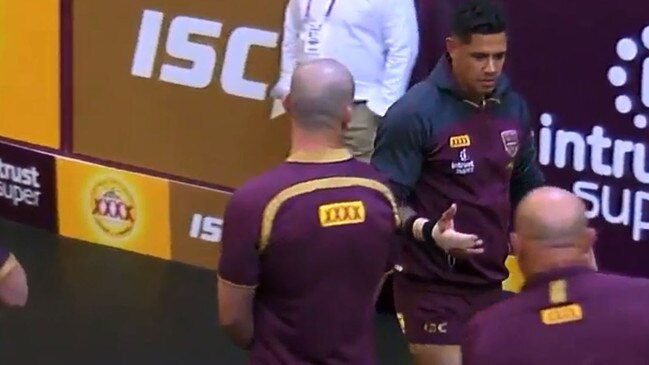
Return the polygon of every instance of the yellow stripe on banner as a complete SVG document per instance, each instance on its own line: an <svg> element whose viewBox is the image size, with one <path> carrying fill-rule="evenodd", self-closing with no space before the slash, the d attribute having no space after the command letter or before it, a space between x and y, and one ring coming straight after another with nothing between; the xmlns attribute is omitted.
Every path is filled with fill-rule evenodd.
<svg viewBox="0 0 649 365"><path fill-rule="evenodd" d="M365 187L380 192L388 201L392 208L397 227L400 225L396 202L389 188L380 182L370 179L354 177L331 177L312 180L300 183L283 190L274 197L266 206L263 213L259 251L262 252L267 248L276 214L285 202L294 197L320 190L353 187Z"/></svg>

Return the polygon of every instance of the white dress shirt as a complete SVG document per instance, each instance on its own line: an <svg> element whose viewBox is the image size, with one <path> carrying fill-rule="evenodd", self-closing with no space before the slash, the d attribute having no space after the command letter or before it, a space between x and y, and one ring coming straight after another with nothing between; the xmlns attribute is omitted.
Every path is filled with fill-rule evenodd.
<svg viewBox="0 0 649 365"><path fill-rule="evenodd" d="M335 0L332 7L332 0L311 0L309 14L311 19L316 19L324 25L326 36L323 40L320 54L321 58L332 58L342 63L351 71L356 83L355 101L366 100L368 108L379 116L383 116L389 107L405 93L418 52L419 44L418 26L414 0ZM310 57L304 51L303 31L307 28L307 11L309 0L289 0L285 13L280 79L272 92L273 97L282 98L289 92L291 77L297 63ZM330 7L330 15L326 16Z"/></svg>

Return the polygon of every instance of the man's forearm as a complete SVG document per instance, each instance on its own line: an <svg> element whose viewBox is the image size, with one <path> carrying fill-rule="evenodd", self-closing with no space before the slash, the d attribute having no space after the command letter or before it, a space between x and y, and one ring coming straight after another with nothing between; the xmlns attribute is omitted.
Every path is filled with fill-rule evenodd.
<svg viewBox="0 0 649 365"><path fill-rule="evenodd" d="M427 218L420 216L408 205L402 205L397 209L402 223L401 228L402 232L409 238L422 242L433 242L432 233L435 223Z"/></svg>
<svg viewBox="0 0 649 365"><path fill-rule="evenodd" d="M400 205L398 208L398 213L400 220L400 222L404 223L409 219L414 216L416 216L416 213L413 208L412 208L408 205Z"/></svg>

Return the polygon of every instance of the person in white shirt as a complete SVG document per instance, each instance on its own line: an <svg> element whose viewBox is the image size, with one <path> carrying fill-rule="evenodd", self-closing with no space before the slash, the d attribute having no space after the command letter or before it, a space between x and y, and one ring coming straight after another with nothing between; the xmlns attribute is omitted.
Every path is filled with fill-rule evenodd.
<svg viewBox="0 0 649 365"><path fill-rule="evenodd" d="M281 59L281 71L279 80L270 93L273 98L284 99L290 91L290 81L294 70L299 63L315 59L328 58L338 61L349 69L355 80L355 104L352 119L345 134L345 145L358 160L369 162L373 151L377 125L390 106L405 93L419 51L419 33L414 0L289 0L285 12L284 29Z"/></svg>

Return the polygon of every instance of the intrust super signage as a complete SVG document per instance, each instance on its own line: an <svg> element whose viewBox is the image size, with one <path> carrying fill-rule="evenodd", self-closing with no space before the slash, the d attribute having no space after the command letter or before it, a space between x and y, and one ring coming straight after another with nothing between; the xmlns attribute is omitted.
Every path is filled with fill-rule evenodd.
<svg viewBox="0 0 649 365"><path fill-rule="evenodd" d="M279 47L285 1L265 1L263 12L254 0L226 0L217 2L205 0L138 0L118 3L108 0L74 1L74 109L73 148L75 152L207 182L235 187L251 176L282 160L288 151L288 124L284 116L273 119L273 103L268 94L279 73Z"/></svg>
<svg viewBox="0 0 649 365"><path fill-rule="evenodd" d="M56 182L54 156L10 144L0 143L0 216L15 221L52 231L56 231Z"/></svg>

